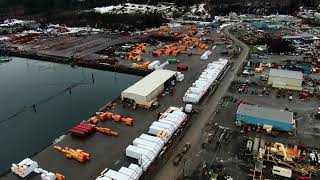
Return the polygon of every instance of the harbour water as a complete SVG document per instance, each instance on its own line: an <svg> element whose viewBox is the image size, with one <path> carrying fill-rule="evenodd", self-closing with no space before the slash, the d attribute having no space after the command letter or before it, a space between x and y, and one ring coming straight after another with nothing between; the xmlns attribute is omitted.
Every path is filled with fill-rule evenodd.
<svg viewBox="0 0 320 180"><path fill-rule="evenodd" d="M12 163L18 162L24 158L29 157L44 148L54 140L66 132L74 125L88 118L101 107L120 95L122 91L143 77L112 72L102 71L66 65L14 57L12 61L0 64L0 141L1 145L0 152L0 173L9 168Z"/></svg>

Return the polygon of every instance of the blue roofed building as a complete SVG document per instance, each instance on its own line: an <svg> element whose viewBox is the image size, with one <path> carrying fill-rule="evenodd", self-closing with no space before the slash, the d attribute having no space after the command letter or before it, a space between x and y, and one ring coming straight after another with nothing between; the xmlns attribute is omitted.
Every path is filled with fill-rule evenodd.
<svg viewBox="0 0 320 180"><path fill-rule="evenodd" d="M257 125L258 126L263 126L265 125L270 126L274 129L285 131L290 131L294 129L295 127L295 122L293 112L279 110L271 108L255 106L256 105L240 104L236 113L236 120L241 122L245 124Z"/></svg>

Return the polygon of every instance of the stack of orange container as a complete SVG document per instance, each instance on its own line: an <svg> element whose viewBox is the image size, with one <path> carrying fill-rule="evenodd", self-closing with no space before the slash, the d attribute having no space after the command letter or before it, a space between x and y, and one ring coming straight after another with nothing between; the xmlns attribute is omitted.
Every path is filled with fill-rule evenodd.
<svg viewBox="0 0 320 180"><path fill-rule="evenodd" d="M128 54L128 59L134 61L139 61L141 60L141 56L145 53L147 49L145 44L143 43L140 44L131 51Z"/></svg>

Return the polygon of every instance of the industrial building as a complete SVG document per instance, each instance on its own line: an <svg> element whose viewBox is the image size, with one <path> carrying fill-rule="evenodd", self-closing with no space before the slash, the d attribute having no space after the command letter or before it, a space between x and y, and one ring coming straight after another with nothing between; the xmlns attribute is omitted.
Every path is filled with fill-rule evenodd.
<svg viewBox="0 0 320 180"><path fill-rule="evenodd" d="M125 90L121 93L122 100L127 101L131 102L130 103L139 105L147 107L151 107L156 101L159 94L163 92L166 88L170 86L172 80L174 80L176 76L177 72L168 70L160 70L160 69L154 71L130 87Z"/></svg>
<svg viewBox="0 0 320 180"><path fill-rule="evenodd" d="M294 71L275 69L270 69L268 80L268 84L271 85L276 88L294 90L302 90L303 73L298 71Z"/></svg>
<svg viewBox="0 0 320 180"><path fill-rule="evenodd" d="M237 111L236 116L236 120L245 124L250 124L260 126L270 126L275 129L286 131L288 131L293 130L295 126L295 122L294 117L292 112L279 110L265 107L261 107L253 105L244 104L240 104Z"/></svg>

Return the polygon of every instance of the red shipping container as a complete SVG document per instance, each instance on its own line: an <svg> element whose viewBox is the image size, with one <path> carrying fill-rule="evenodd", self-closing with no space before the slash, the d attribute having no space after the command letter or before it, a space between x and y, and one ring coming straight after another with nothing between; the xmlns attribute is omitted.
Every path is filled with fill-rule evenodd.
<svg viewBox="0 0 320 180"><path fill-rule="evenodd" d="M184 71L188 70L188 65L186 64L178 64L177 66L177 70Z"/></svg>

